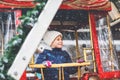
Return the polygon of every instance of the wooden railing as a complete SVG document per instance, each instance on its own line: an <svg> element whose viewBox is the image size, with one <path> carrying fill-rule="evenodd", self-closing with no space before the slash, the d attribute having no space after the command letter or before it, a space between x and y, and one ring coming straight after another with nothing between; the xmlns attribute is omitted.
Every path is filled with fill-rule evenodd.
<svg viewBox="0 0 120 80"><path fill-rule="evenodd" d="M81 75L80 68L81 66L85 66L90 65L90 62L85 62L81 63L69 63L55 64L51 64L53 65L49 68L58 68L59 72L59 79L57 80L64 80L64 75L63 77L64 73L64 69L62 68L67 67L78 67L78 73L77 71L78 76L77 74L77 79L80 80ZM42 80L44 80L44 76L43 69L47 67L42 64L29 64L29 67L32 68L40 68L40 71L42 76ZM62 73L62 74L61 75L61 73ZM61 78L61 76L62 76L62 77Z"/></svg>

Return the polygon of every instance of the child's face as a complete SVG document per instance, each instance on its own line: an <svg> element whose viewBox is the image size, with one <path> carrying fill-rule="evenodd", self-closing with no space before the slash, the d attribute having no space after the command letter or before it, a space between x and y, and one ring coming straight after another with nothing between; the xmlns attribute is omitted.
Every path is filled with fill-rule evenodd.
<svg viewBox="0 0 120 80"><path fill-rule="evenodd" d="M54 48L62 48L63 44L62 36L57 36L53 42L52 41L51 47Z"/></svg>

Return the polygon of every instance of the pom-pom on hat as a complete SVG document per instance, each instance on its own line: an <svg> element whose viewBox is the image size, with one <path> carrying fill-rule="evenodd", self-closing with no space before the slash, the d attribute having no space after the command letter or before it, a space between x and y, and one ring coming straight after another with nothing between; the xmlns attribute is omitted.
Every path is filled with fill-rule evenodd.
<svg viewBox="0 0 120 80"><path fill-rule="evenodd" d="M57 36L60 36L58 35L62 36L62 34L60 32L56 31L47 31L43 37L43 41L48 45L50 46Z"/></svg>

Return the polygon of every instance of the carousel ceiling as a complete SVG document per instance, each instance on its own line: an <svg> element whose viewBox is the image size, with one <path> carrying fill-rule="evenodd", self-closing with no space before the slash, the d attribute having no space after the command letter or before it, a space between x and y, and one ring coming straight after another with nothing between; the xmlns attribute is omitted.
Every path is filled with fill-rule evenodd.
<svg viewBox="0 0 120 80"><path fill-rule="evenodd" d="M61 9L79 9L82 10L80 9L89 10L111 10L110 3L110 1L108 0L63 0L63 2L60 8ZM36 5L32 2L35 0L0 0L0 8L31 8L35 6Z"/></svg>
<svg viewBox="0 0 120 80"><path fill-rule="evenodd" d="M72 30L77 29L80 27L78 26L84 27L87 23L88 25L88 11L82 10L58 10L58 11L55 16L51 24L51 27L49 28L54 29L60 29L58 30L63 29L68 29Z"/></svg>

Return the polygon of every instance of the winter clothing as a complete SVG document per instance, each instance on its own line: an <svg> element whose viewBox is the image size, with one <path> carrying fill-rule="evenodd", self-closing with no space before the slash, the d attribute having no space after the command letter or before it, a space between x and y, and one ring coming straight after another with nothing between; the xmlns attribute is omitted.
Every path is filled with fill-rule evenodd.
<svg viewBox="0 0 120 80"><path fill-rule="evenodd" d="M50 46L51 44L58 35L62 35L61 36L63 35L59 32L57 31L47 31L44 36L43 39L43 40L46 44Z"/></svg>
<svg viewBox="0 0 120 80"><path fill-rule="evenodd" d="M46 49L51 50L53 49L44 42L45 41L41 41L39 45L38 46L37 50L39 51L37 52L43 52L45 48Z"/></svg>
<svg viewBox="0 0 120 80"><path fill-rule="evenodd" d="M71 63L72 62L70 57L68 53L67 52L62 50L63 49L57 48L53 48L52 50L48 50L46 49L41 53L39 55L37 59L37 62L35 63L39 64L43 63L45 61L51 61L53 65L54 64L67 63ZM48 68L44 69L44 76L45 80L58 80L59 76L58 75L58 68ZM64 80L70 80L69 77L69 75L74 73L77 72L77 68L75 67L66 67L68 68L64 68ZM38 71L40 71L39 69Z"/></svg>

